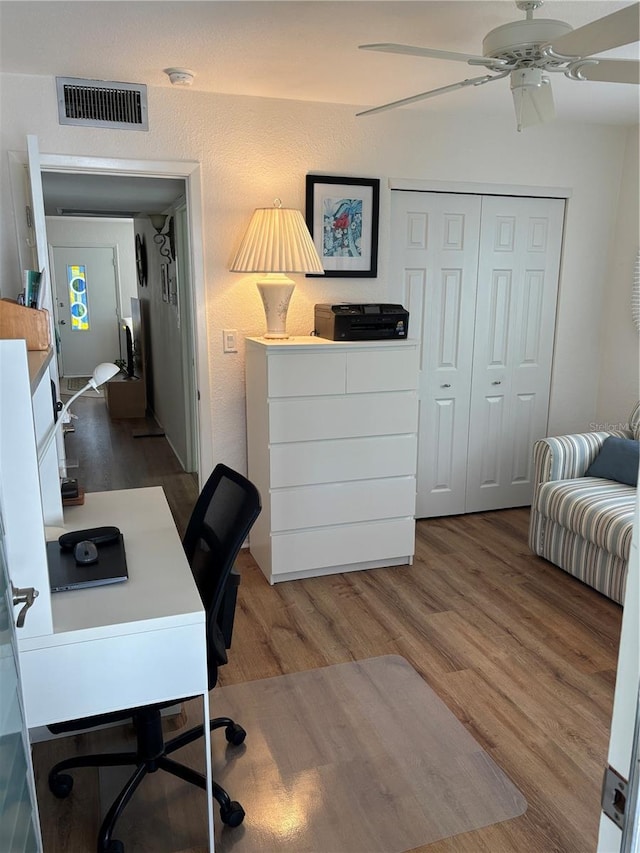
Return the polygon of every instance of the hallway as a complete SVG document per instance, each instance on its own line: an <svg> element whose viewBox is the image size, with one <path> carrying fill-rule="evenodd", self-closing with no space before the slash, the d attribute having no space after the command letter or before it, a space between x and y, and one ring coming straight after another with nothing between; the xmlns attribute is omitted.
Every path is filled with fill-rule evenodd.
<svg viewBox="0 0 640 853"><path fill-rule="evenodd" d="M106 491L159 485L163 487L178 529L182 536L198 493L197 476L183 470L172 449L153 418L133 419L110 419L104 398L83 396L73 403L72 411L77 417L72 420L74 432L67 433L65 440L69 477L77 479L81 488L86 492Z"/></svg>

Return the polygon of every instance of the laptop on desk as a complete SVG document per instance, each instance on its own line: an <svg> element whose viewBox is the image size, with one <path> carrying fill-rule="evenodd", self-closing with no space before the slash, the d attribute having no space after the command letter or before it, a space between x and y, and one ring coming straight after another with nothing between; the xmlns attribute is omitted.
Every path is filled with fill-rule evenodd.
<svg viewBox="0 0 640 853"><path fill-rule="evenodd" d="M98 546L98 558L96 562L86 565L79 564L76 560L73 550L62 550L58 541L46 542L48 564L51 592L88 588L127 581L128 575L123 537L120 533L114 541Z"/></svg>

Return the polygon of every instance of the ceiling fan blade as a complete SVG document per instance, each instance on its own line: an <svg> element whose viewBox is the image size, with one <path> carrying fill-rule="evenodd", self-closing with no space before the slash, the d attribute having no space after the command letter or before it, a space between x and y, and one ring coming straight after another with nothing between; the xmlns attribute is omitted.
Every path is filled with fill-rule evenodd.
<svg viewBox="0 0 640 853"><path fill-rule="evenodd" d="M634 60L616 60L598 59L597 63L586 62L578 65L576 70L578 79L584 79L588 81L640 84L640 63Z"/></svg>
<svg viewBox="0 0 640 853"><path fill-rule="evenodd" d="M560 37L549 45L554 56L569 57L587 57L624 45L639 41L640 19L640 3L635 3L620 10L577 29Z"/></svg>
<svg viewBox="0 0 640 853"><path fill-rule="evenodd" d="M360 45L359 49L381 52L443 59L456 61L460 61L475 65L481 65L491 68L500 68L506 64L504 60L495 60L494 58L421 47L391 43L381 43L377 44L372 44Z"/></svg>
<svg viewBox="0 0 640 853"><path fill-rule="evenodd" d="M452 91L472 85L478 86L496 79L502 79L508 72L495 76L487 75L480 77L472 78L405 98L357 113L356 116L370 115L373 114L430 98Z"/></svg>
<svg viewBox="0 0 640 853"><path fill-rule="evenodd" d="M550 121L555 117L555 110L551 86L548 82L540 86L527 86L512 88L517 125L517 130L520 131L524 128Z"/></svg>

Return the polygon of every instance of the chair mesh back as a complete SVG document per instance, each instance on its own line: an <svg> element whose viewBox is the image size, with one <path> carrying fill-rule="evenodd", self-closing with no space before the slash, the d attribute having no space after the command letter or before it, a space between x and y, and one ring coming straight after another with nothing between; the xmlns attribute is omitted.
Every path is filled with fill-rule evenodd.
<svg viewBox="0 0 640 853"><path fill-rule="evenodd" d="M254 485L246 478L224 465L218 464L201 492L193 511L183 541L183 546L207 615L207 640L210 690L215 684L218 664L226 663L225 645L218 622L218 616L236 557L250 529L261 510L260 496Z"/></svg>

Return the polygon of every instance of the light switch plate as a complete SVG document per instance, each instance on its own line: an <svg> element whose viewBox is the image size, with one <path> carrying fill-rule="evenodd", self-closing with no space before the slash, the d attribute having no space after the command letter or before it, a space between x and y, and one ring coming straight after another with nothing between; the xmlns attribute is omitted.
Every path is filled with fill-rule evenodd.
<svg viewBox="0 0 640 853"><path fill-rule="evenodd" d="M223 330L223 353L232 353L237 352L237 330Z"/></svg>

